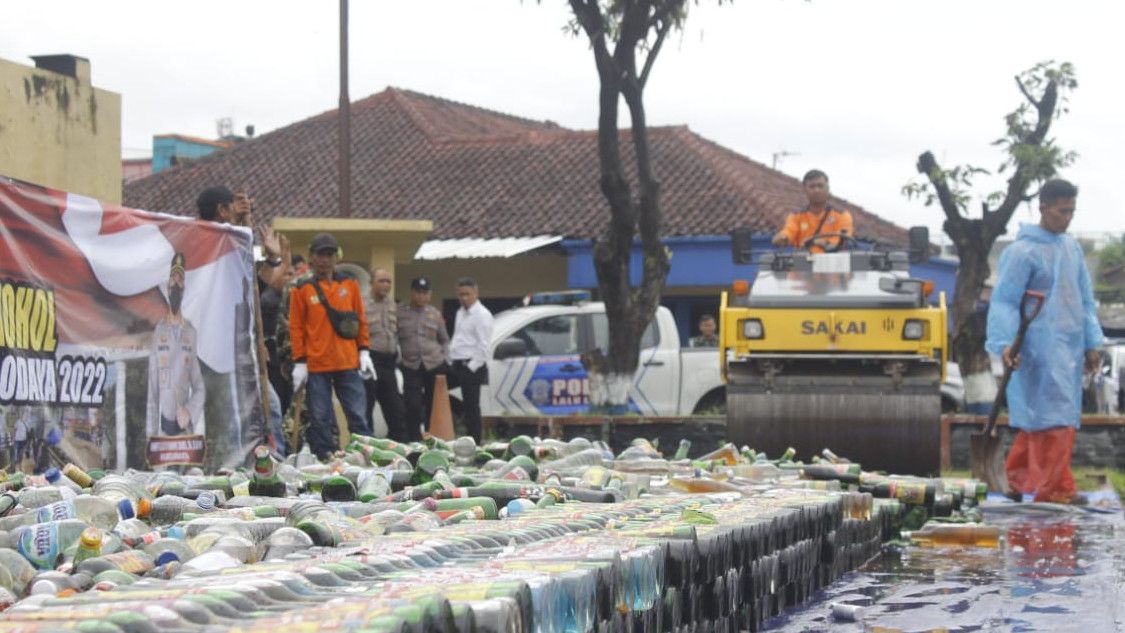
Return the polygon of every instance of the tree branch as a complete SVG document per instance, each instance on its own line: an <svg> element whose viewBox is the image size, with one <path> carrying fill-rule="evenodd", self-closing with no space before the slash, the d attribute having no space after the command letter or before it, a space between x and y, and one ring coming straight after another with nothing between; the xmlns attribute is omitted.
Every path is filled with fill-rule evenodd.
<svg viewBox="0 0 1125 633"><path fill-rule="evenodd" d="M1031 179L1028 173L1028 167L1024 162L1016 161L1015 171L1009 180L1005 197L994 213L985 219L988 225L997 235L1001 234L1025 195L1025 191ZM1021 144L1032 146L1040 146L1045 139L1053 121L1058 98L1058 84L1053 80L1049 81L1041 99L1036 101L1029 96L1022 82L1017 78L1020 89L1035 106L1037 114L1037 120L1035 128Z"/></svg>
<svg viewBox="0 0 1125 633"><path fill-rule="evenodd" d="M652 47L647 54L643 68L638 81L642 90L646 84L652 68L667 34L670 31L673 21L669 19L663 22Z"/></svg>
<svg viewBox="0 0 1125 633"><path fill-rule="evenodd" d="M917 170L929 180L937 195L939 202L948 221L955 224L964 219L939 165L931 152L927 151L920 155L917 162Z"/></svg>
<svg viewBox="0 0 1125 633"><path fill-rule="evenodd" d="M1034 98L1030 93L1018 75L1017 77L1016 75L1015 80L1020 91L1023 95L1031 104L1037 108L1040 106L1039 101Z"/></svg>

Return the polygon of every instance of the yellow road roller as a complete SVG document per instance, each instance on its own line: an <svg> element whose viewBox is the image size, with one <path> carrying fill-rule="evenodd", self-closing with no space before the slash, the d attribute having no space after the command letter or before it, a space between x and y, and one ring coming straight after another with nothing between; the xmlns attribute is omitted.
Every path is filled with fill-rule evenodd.
<svg viewBox="0 0 1125 633"><path fill-rule="evenodd" d="M754 279L735 280L721 298L720 338L722 371L727 384L728 440L776 457L791 446L804 461L826 449L862 464L865 469L931 476L939 471L941 388L947 357L947 315L944 292L931 304L932 282L910 276L910 264L928 258L928 232L923 226L910 229L910 249L862 248L830 253L788 252L750 253L751 233L739 229L731 236L735 263L757 263L759 269Z"/></svg>

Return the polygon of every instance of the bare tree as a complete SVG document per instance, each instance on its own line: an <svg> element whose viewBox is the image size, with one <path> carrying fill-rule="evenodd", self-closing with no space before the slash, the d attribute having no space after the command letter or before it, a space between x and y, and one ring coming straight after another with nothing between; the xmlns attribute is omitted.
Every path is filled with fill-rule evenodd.
<svg viewBox="0 0 1125 633"><path fill-rule="evenodd" d="M629 386L638 365L640 339L657 309L670 265L670 253L660 241L663 220L660 196L661 186L654 173L643 94L661 47L671 31L682 26L687 11L687 0L569 0L575 18L570 26L574 33L584 32L590 42L599 79L598 151L600 166L600 187L610 207L610 222L605 232L594 241L593 256L600 294L605 303L609 326L609 349L606 357L595 351L584 358L590 373L591 409L618 412L627 404ZM618 127L619 105L623 99L631 121L632 160L636 181L636 192L630 182L622 152L622 135ZM630 256L634 240L638 235L643 256L640 284L635 288L630 285Z"/></svg>
<svg viewBox="0 0 1125 633"><path fill-rule="evenodd" d="M944 228L956 247L960 260L952 305L953 327L951 352L965 379L966 402L970 405L987 406L995 396L996 389L984 343L984 312L979 305L984 285L990 275L989 254L997 238L1005 233L1008 222L1020 204L1030 201L1038 193L1028 193L1031 188L1056 175L1057 170L1074 163L1077 154L1062 150L1048 134L1053 121L1066 111L1066 94L1077 86L1073 65L1068 63L1043 62L1017 76L1014 80L1024 100L1018 108L1005 117L1006 134L992 143L1005 149L1005 159L998 170L999 175L1011 171L1005 189L988 194L981 203L981 217L968 217L967 210L971 197L969 191L976 176L989 174L987 170L967 164L944 170L929 150L920 155L916 167L925 179L907 184L902 191L908 198L921 197L927 206L937 202L945 215Z"/></svg>

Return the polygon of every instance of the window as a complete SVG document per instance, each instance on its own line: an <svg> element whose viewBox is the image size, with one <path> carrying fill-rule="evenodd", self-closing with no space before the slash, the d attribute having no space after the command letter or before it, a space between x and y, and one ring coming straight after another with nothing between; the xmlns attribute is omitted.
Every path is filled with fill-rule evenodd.
<svg viewBox="0 0 1125 633"><path fill-rule="evenodd" d="M571 355L580 353L578 342L578 315L558 315L537 320L518 330L513 337L524 341L527 345L527 355L531 356L548 355Z"/></svg>
<svg viewBox="0 0 1125 633"><path fill-rule="evenodd" d="M606 314L592 314L592 323L594 342L594 346L599 349L604 353L608 353L608 320ZM656 347L659 342L659 337L655 319L655 316L645 330L642 336L640 344L640 350Z"/></svg>

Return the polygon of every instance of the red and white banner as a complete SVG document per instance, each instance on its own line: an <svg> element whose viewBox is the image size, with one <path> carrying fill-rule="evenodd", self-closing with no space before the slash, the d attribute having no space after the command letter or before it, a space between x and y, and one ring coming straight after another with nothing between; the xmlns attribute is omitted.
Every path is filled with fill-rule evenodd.
<svg viewBox="0 0 1125 633"><path fill-rule="evenodd" d="M240 463L266 433L259 396L254 343L252 234L249 229L132 209L0 177L0 463L40 468L53 450L88 467L124 465L142 468L174 463L203 465L212 468Z"/></svg>

